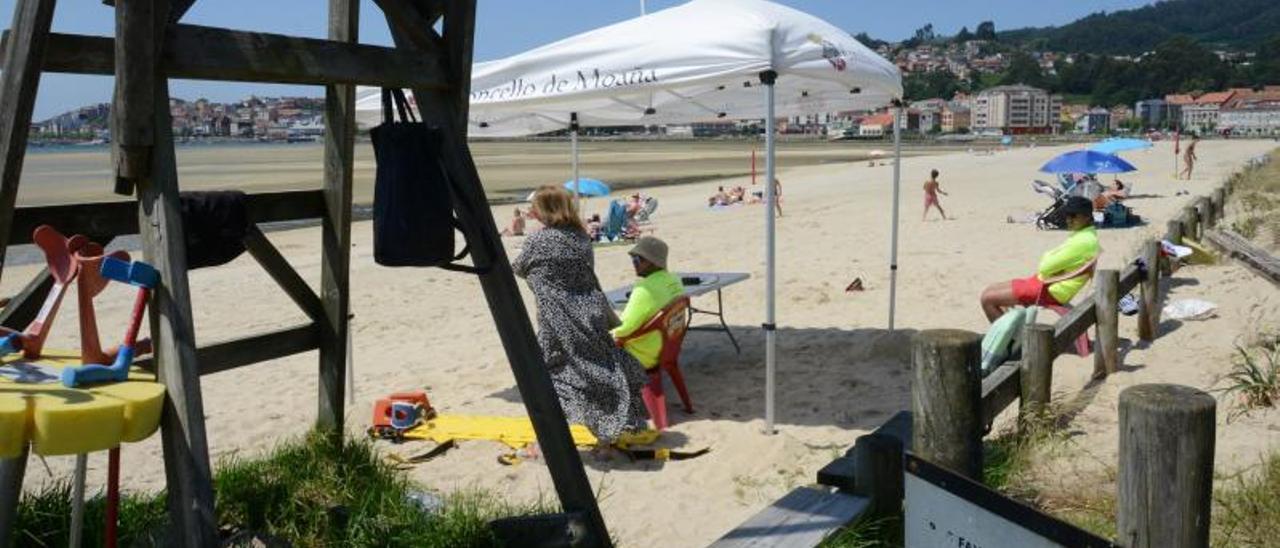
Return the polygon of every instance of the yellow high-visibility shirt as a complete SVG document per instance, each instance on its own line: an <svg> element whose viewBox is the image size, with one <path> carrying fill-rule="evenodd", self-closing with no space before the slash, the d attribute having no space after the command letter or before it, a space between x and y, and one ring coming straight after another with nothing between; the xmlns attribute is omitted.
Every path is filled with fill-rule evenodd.
<svg viewBox="0 0 1280 548"><path fill-rule="evenodd" d="M622 324L611 331L615 339L624 338L634 333L647 323L672 301L684 293L681 280L665 270L658 270L641 279L634 287L620 317ZM623 347L647 369L656 366L662 347L662 333L653 332L628 341Z"/></svg>
<svg viewBox="0 0 1280 548"><path fill-rule="evenodd" d="M1038 275L1040 279L1044 280L1072 272L1084 267L1098 255L1100 248L1096 228L1091 225L1072 233L1067 240L1056 248L1044 254L1039 262ZM1060 303L1067 304L1088 282L1092 275L1083 275L1049 285L1048 292Z"/></svg>

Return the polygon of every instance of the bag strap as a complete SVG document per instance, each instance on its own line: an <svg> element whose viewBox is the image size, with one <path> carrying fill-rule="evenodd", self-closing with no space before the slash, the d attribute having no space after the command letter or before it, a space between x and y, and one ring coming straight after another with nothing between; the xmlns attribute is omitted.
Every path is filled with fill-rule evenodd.
<svg viewBox="0 0 1280 548"><path fill-rule="evenodd" d="M402 89L397 87L392 89L392 91L400 117L402 122L411 122L415 123L418 121L416 116L414 115L413 110Z"/></svg>
<svg viewBox="0 0 1280 548"><path fill-rule="evenodd" d="M395 122L392 110L392 93L390 88L383 87L381 91L381 95L383 115L383 123L391 123Z"/></svg>

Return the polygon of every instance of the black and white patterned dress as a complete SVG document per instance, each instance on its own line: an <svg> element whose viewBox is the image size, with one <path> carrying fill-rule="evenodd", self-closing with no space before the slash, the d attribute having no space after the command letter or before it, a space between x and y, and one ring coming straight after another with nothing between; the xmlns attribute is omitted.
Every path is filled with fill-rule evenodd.
<svg viewBox="0 0 1280 548"><path fill-rule="evenodd" d="M613 443L622 433L645 428L648 415L639 392L647 378L640 363L626 351L616 346L609 332L608 303L595 277L592 244L586 235L575 231L549 227L530 234L525 240L522 251L512 264L515 274L526 279L535 297L537 307L538 339L556 391L568 421L572 424L584 424L603 443Z"/></svg>

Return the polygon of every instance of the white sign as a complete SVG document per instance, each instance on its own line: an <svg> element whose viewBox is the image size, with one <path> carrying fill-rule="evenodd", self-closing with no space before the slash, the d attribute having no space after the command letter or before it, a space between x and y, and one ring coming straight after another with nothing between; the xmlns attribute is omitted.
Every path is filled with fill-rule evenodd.
<svg viewBox="0 0 1280 548"><path fill-rule="evenodd" d="M904 481L905 495L905 544L907 548L1044 548L1094 546L1112 546L1109 542L1071 525L1041 513L954 473L908 455Z"/></svg>

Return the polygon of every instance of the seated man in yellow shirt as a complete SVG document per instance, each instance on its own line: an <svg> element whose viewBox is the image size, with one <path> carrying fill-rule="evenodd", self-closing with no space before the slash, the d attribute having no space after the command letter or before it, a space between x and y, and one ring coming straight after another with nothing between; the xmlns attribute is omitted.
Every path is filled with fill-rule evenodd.
<svg viewBox="0 0 1280 548"><path fill-rule="evenodd" d="M653 237L644 237L639 239L634 247L629 251L636 274L641 278L634 286L620 318L622 323L610 332L615 339L623 339L638 331L672 301L683 294L683 282L666 270L668 250L667 244L661 240ZM656 331L627 341L623 347L647 369L655 367L662 349L662 334Z"/></svg>
<svg viewBox="0 0 1280 548"><path fill-rule="evenodd" d="M1081 272L1077 275L1071 276L1085 267L1101 252L1093 217L1093 203L1084 197L1072 196L1062 208L1071 234L1065 242L1041 256L1036 275L1029 277L994 284L985 289L981 297L981 305L987 318L992 322L1000 318L1008 308L1016 305L1029 306L1066 305L1087 283L1092 276L1092 272Z"/></svg>

